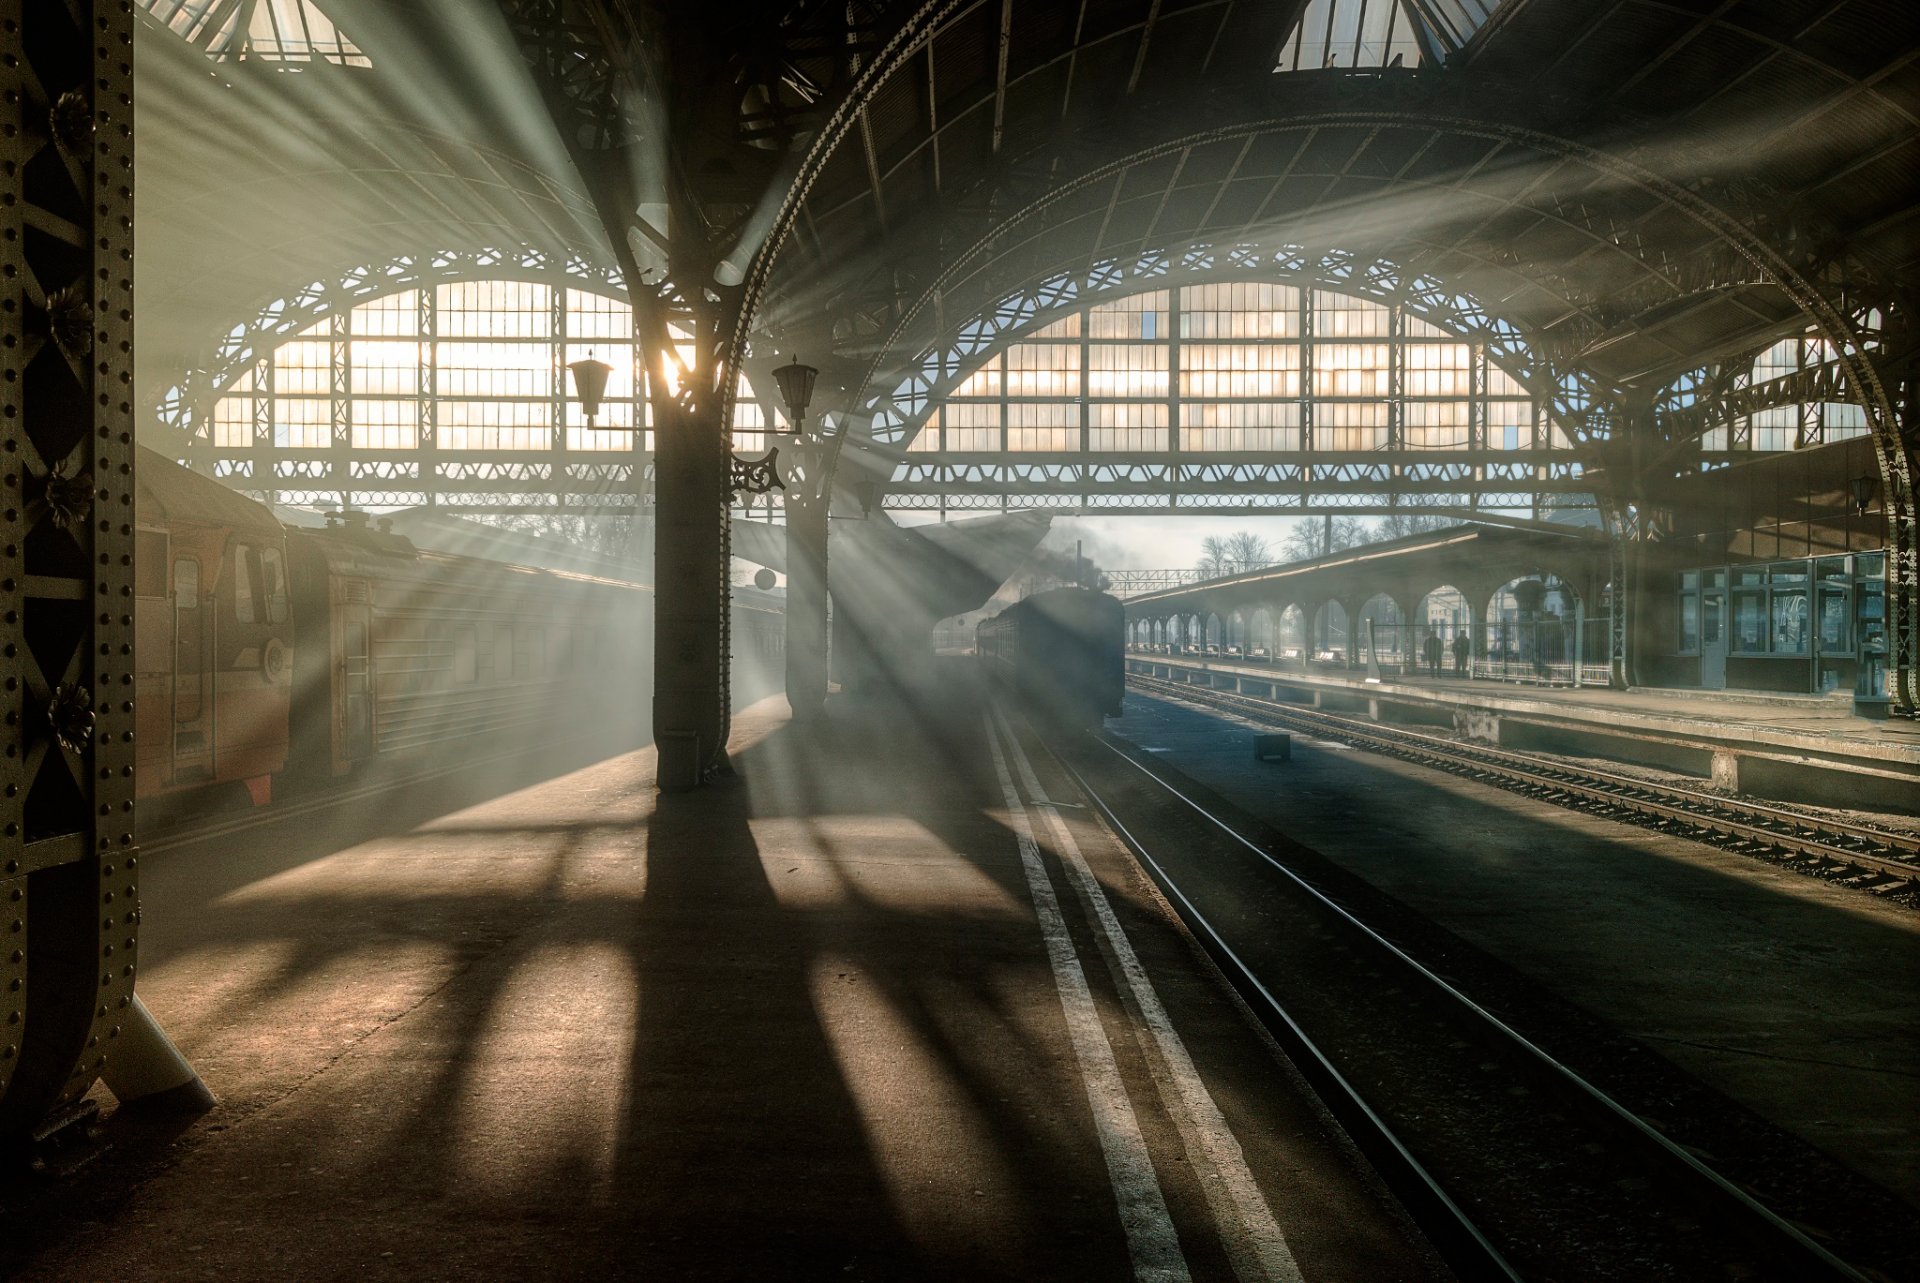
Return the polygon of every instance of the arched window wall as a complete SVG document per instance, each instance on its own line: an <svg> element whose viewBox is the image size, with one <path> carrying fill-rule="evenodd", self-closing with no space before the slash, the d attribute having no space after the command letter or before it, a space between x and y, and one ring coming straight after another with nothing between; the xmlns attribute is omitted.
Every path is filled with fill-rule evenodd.
<svg viewBox="0 0 1920 1283"><path fill-rule="evenodd" d="M1044 454L1343 454L1393 450L1522 452L1571 449L1570 441L1552 425L1541 400L1491 357L1486 344L1451 333L1394 303L1269 281L1233 281L1157 289L1096 303L1023 333L968 372L926 413L906 445L909 454L1039 453Z"/></svg>

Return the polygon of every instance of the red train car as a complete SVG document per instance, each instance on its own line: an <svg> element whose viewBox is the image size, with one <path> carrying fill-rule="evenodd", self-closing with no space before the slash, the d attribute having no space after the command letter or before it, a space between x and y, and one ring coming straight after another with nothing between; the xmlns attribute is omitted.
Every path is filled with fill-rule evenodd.
<svg viewBox="0 0 1920 1283"><path fill-rule="evenodd" d="M345 512L323 529L287 528L266 507L150 451L142 451L138 475L136 578L136 794L147 800L217 787L244 788L254 805L270 802L276 775L306 784L355 773L369 764L480 744L508 747L567 735L569 728L604 723L610 709L629 708L636 721L645 717L648 674L635 652L651 643L652 591L632 582L420 549L362 513ZM778 609L735 602L732 621L736 643L757 674L774 673L783 634Z"/></svg>
<svg viewBox="0 0 1920 1283"><path fill-rule="evenodd" d="M346 775L357 766L463 740L486 739L502 744L547 735L604 705L622 667L609 652L614 640L648 636L651 593L631 583L421 550L405 538L374 526L363 513L348 513L326 529L289 531L296 633L296 727L298 768L322 776Z"/></svg>
<svg viewBox="0 0 1920 1283"><path fill-rule="evenodd" d="M291 610L285 530L267 507L144 449L137 470L135 579L136 797L153 798L216 785L244 785L255 804L270 799L272 776L284 768L288 757L294 628Z"/></svg>

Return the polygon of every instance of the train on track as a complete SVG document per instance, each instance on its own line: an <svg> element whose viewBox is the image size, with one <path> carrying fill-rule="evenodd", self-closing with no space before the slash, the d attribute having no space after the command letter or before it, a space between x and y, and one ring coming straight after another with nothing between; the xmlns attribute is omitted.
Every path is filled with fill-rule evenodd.
<svg viewBox="0 0 1920 1283"><path fill-rule="evenodd" d="M256 806L270 802L277 779L316 783L452 745L528 743L604 717L609 700L632 695L635 718L644 718L645 677L634 654L652 638L652 589L638 583L425 550L361 513L331 514L324 530L286 526L264 505L143 449L137 471L135 586L135 798L149 800L242 789ZM783 636L779 611L736 603L731 624L737 646L772 654Z"/></svg>
<svg viewBox="0 0 1920 1283"><path fill-rule="evenodd" d="M1058 725L1098 729L1105 716L1119 716L1125 688L1124 659L1125 608L1109 594L1078 587L1066 587L1032 594L977 625L975 650L989 678L1013 690L1033 715Z"/></svg>

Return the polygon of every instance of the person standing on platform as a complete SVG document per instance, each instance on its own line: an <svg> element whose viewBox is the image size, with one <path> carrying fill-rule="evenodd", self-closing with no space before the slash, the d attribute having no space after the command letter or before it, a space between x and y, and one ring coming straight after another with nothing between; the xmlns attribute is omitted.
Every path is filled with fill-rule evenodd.
<svg viewBox="0 0 1920 1283"><path fill-rule="evenodd" d="M1452 644L1455 676L1463 679L1469 676L1468 665L1471 652L1471 642L1466 629L1460 629L1455 635Z"/></svg>
<svg viewBox="0 0 1920 1283"><path fill-rule="evenodd" d="M1441 641L1436 631L1429 629L1424 642L1424 656L1430 676L1435 679L1440 678L1443 649Z"/></svg>

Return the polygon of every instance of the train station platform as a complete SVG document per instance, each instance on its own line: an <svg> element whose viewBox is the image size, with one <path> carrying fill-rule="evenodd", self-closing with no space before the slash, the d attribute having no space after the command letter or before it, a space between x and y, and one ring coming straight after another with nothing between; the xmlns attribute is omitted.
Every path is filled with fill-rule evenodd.
<svg viewBox="0 0 1920 1283"><path fill-rule="evenodd" d="M684 796L655 793L651 750L625 754L502 795L429 814L364 808L330 823L307 816L147 859L141 993L221 1101L211 1114L181 1125L107 1118L104 1155L0 1196L0 1275L25 1280L608 1278L665 1279L1426 1279L1447 1273L1113 840L1077 807L1039 746L986 723L977 690L934 704L841 701L826 724L794 725L772 699L735 717L736 778Z"/></svg>
<svg viewBox="0 0 1920 1283"><path fill-rule="evenodd" d="M1364 671L1279 665L1252 660L1184 657L1128 652L1128 671L1390 722L1449 729L1464 738L1514 748L1623 762L1697 777L1723 789L1763 798L1869 811L1920 812L1920 723L1859 717L1846 697L1654 688L1548 687L1488 680L1396 675L1370 682Z"/></svg>

